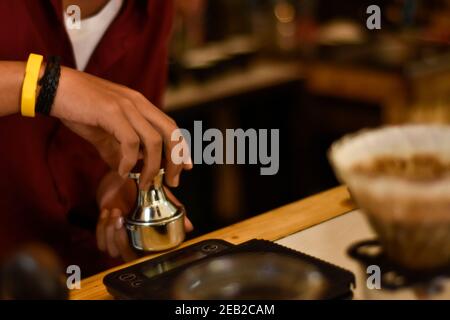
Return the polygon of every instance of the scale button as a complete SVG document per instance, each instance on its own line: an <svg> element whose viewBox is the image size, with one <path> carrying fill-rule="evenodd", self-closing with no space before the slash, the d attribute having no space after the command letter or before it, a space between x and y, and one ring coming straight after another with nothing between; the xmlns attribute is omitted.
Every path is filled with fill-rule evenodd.
<svg viewBox="0 0 450 320"><path fill-rule="evenodd" d="M217 250L218 249L218 245L212 244L207 244L202 247L202 251L207 252L212 252Z"/></svg>
<svg viewBox="0 0 450 320"><path fill-rule="evenodd" d="M127 273L123 274L119 276L119 280L124 281L134 281L132 280L136 279L136 275L131 273Z"/></svg>
<svg viewBox="0 0 450 320"><path fill-rule="evenodd" d="M143 282L142 280L138 280L131 283L132 288L133 287L136 288L142 286Z"/></svg>

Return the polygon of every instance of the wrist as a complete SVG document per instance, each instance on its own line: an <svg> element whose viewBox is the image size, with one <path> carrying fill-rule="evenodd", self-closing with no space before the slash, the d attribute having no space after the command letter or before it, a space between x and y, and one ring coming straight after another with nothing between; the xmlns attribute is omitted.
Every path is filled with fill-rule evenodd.
<svg viewBox="0 0 450 320"><path fill-rule="evenodd" d="M53 108L55 96L58 89L59 83L61 66L60 65L60 57L56 56L48 56L44 74L38 81L38 85L40 85L40 91L36 99L35 106L35 112L48 116Z"/></svg>
<svg viewBox="0 0 450 320"><path fill-rule="evenodd" d="M2 93L0 96L0 116L15 114L21 112L21 102L22 88L25 74L26 62L15 62L9 61L0 63L0 73L2 76L0 79L0 92ZM45 65L41 65L39 76L41 78L45 70ZM39 86L35 95L39 95Z"/></svg>
<svg viewBox="0 0 450 320"><path fill-rule="evenodd" d="M65 84L67 81L67 79L70 75L70 68L69 68L62 66L61 67L59 83L59 86L55 96L54 101L53 107L48 115L58 118L62 119L66 119L65 115L63 111L64 109L65 111L64 102L64 97Z"/></svg>

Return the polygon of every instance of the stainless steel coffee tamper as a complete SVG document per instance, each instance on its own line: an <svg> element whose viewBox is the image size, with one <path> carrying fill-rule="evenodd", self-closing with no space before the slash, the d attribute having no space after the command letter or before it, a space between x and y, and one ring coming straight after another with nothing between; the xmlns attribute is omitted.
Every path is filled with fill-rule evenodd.
<svg viewBox="0 0 450 320"><path fill-rule="evenodd" d="M139 190L135 208L131 215L126 220L126 226L131 244L135 249L148 252L165 250L173 248L182 243L185 237L184 221L185 213L184 207L178 206L168 199L163 187L163 181L164 171L162 168L154 179L152 187L148 190ZM137 187L139 184L140 173L131 173L129 177L136 181Z"/></svg>

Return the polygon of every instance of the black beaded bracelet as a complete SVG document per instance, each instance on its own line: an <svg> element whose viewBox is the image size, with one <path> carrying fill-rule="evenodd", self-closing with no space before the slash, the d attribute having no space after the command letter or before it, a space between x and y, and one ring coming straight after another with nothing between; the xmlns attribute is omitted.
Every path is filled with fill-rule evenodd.
<svg viewBox="0 0 450 320"><path fill-rule="evenodd" d="M48 59L43 77L39 81L38 83L41 87L39 95L37 99L35 111L45 115L49 115L55 98L57 89L58 87L61 69L60 64L60 57L56 56L50 56Z"/></svg>

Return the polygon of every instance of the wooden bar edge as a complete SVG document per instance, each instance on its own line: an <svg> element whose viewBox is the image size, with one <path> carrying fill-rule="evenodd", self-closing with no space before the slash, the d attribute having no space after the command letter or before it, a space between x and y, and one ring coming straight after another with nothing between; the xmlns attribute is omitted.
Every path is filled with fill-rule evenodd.
<svg viewBox="0 0 450 320"><path fill-rule="evenodd" d="M206 239L222 239L235 244L238 244L254 238L263 239L274 241L333 218L348 212L355 208L351 200L348 192L345 186L335 188L275 209L265 213L185 242L179 247L184 247ZM148 256L103 272L85 279L81 283L81 289L71 291L70 298L74 300L101 300L112 299L103 284L102 280L106 274L115 270L153 258L161 253Z"/></svg>

